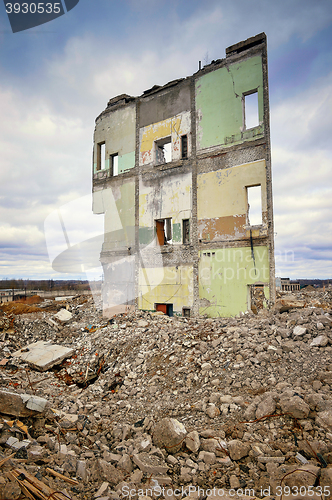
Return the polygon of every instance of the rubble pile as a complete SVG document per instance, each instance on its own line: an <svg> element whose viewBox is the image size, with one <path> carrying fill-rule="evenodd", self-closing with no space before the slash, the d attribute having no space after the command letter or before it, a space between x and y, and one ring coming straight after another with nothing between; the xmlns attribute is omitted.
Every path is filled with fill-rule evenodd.
<svg viewBox="0 0 332 500"><path fill-rule="evenodd" d="M6 317L6 312L0 316L0 333L2 357L0 363L0 498L109 499L132 497L159 496L172 500L180 496L173 492L178 488L191 494L190 498L206 498L208 489L227 492L235 490L238 495L262 498L284 492L279 488L307 488L328 498L332 492L332 297L329 291L298 292L295 296L280 295L274 310L260 310L258 314L246 313L237 318L206 319L174 317L140 311L118 315L110 320L103 318L100 307L92 298L78 297L62 302L52 309L44 301L37 312Z"/></svg>

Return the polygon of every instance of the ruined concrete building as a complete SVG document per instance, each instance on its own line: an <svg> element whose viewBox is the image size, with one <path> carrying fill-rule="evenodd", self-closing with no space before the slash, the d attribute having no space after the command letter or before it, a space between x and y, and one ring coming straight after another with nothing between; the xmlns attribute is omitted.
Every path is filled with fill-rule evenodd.
<svg viewBox="0 0 332 500"><path fill-rule="evenodd" d="M105 214L105 236L100 258L104 272L103 300L105 316L136 307L145 310L160 310L170 315L222 317L233 316L252 308L264 307L275 300L272 191L266 35L263 33L226 48L226 58L214 61L191 76L170 82L163 86L155 85L138 97L122 94L110 100L105 110L97 117L94 138L93 171L93 209L95 214Z"/></svg>

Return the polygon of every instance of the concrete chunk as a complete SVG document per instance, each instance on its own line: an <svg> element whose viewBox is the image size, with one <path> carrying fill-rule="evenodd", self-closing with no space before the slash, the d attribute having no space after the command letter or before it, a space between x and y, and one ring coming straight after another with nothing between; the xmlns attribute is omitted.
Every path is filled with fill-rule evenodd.
<svg viewBox="0 0 332 500"><path fill-rule="evenodd" d="M43 412L47 403L47 400L43 398L33 395L32 395L25 394L21 395L21 398L26 407L27 408L31 410L39 412Z"/></svg>
<svg viewBox="0 0 332 500"><path fill-rule="evenodd" d="M68 322L68 321L72 319L72 313L65 309L61 309L58 313L54 315L54 319L55 318L62 323Z"/></svg>
<svg viewBox="0 0 332 500"><path fill-rule="evenodd" d="M325 347L328 343L329 340L327 336L323 335L321 335L316 337L315 337L310 344L310 347Z"/></svg>
<svg viewBox="0 0 332 500"><path fill-rule="evenodd" d="M183 424L177 420L173 418L164 418L157 423L154 429L153 434L153 442L155 446L162 448L166 448L167 452L173 454L180 450L183 441L187 434L187 432Z"/></svg>
<svg viewBox="0 0 332 500"><path fill-rule="evenodd" d="M45 399L34 395L24 394L18 394L4 391L0 391L0 413L17 416L23 417L28 416L32 416L37 415L44 412L48 405L48 401Z"/></svg>
<svg viewBox="0 0 332 500"><path fill-rule="evenodd" d="M133 454L133 461L139 468L143 472L150 474L167 474L168 467L165 462L156 456L150 456L144 452L139 454Z"/></svg>
<svg viewBox="0 0 332 500"><path fill-rule="evenodd" d="M307 330L305 327L297 326L293 329L293 335L296 336L301 336L305 334L306 334Z"/></svg>
<svg viewBox="0 0 332 500"><path fill-rule="evenodd" d="M74 349L72 349L43 341L38 341L38 342L31 344L20 350L15 352L13 356L25 361L32 367L40 371L45 371L74 354Z"/></svg>

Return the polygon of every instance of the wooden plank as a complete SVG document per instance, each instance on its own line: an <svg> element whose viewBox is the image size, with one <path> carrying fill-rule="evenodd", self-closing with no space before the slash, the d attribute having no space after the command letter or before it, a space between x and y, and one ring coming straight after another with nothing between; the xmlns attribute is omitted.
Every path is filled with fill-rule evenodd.
<svg viewBox="0 0 332 500"><path fill-rule="evenodd" d="M29 492L31 492L41 500L47 500L49 496L46 496L36 487L32 484L26 479L22 480L17 477L21 474L16 471L18 470L13 470L11 473L14 477L16 481L20 484L21 488L25 487Z"/></svg>
<svg viewBox="0 0 332 500"><path fill-rule="evenodd" d="M12 454L5 458L0 461L0 467L10 459L16 454L16 452Z"/></svg>
<svg viewBox="0 0 332 500"><path fill-rule="evenodd" d="M35 500L35 497L34 497L23 483L23 482L18 479L15 474L14 474L10 472L6 474L11 480L15 480L18 482L21 489L21 490L27 498L31 500Z"/></svg>
<svg viewBox="0 0 332 500"><path fill-rule="evenodd" d="M23 474L29 482L30 483L35 487L39 489L44 495L49 496L53 493L53 490L44 483L36 478L36 477L29 473L23 469L16 468L15 471L19 474Z"/></svg>
<svg viewBox="0 0 332 500"><path fill-rule="evenodd" d="M79 483L78 481L67 477L62 474L59 473L50 468L46 468L46 471L58 478L63 480L69 483L70 484L74 485L78 485Z"/></svg>
<svg viewBox="0 0 332 500"><path fill-rule="evenodd" d="M55 500L69 500L67 499L69 498L60 492L56 492L53 490L43 482L38 480L37 478L23 469L18 469L18 468L14 470L19 474L23 474L31 485L36 488L44 495L47 500L50 496Z"/></svg>

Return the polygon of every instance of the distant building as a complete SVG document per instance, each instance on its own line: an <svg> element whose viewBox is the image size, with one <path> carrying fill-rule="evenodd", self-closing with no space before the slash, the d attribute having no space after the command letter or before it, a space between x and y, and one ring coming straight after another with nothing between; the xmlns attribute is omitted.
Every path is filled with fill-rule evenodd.
<svg viewBox="0 0 332 500"><path fill-rule="evenodd" d="M105 236L100 258L104 270L103 303L105 316L135 308L188 316L234 316L251 308L253 297L259 292L259 303L263 306L275 300L273 220L267 57L266 35L262 33L225 49L227 58L214 61L191 76L170 82L163 86L156 85L137 98L124 94L110 100L106 108L96 119L93 160L93 210L95 214L105 214Z"/></svg>
<svg viewBox="0 0 332 500"><path fill-rule="evenodd" d="M292 281L288 278L276 278L276 288L277 290L286 291L296 291L300 290L300 283L297 281Z"/></svg>

